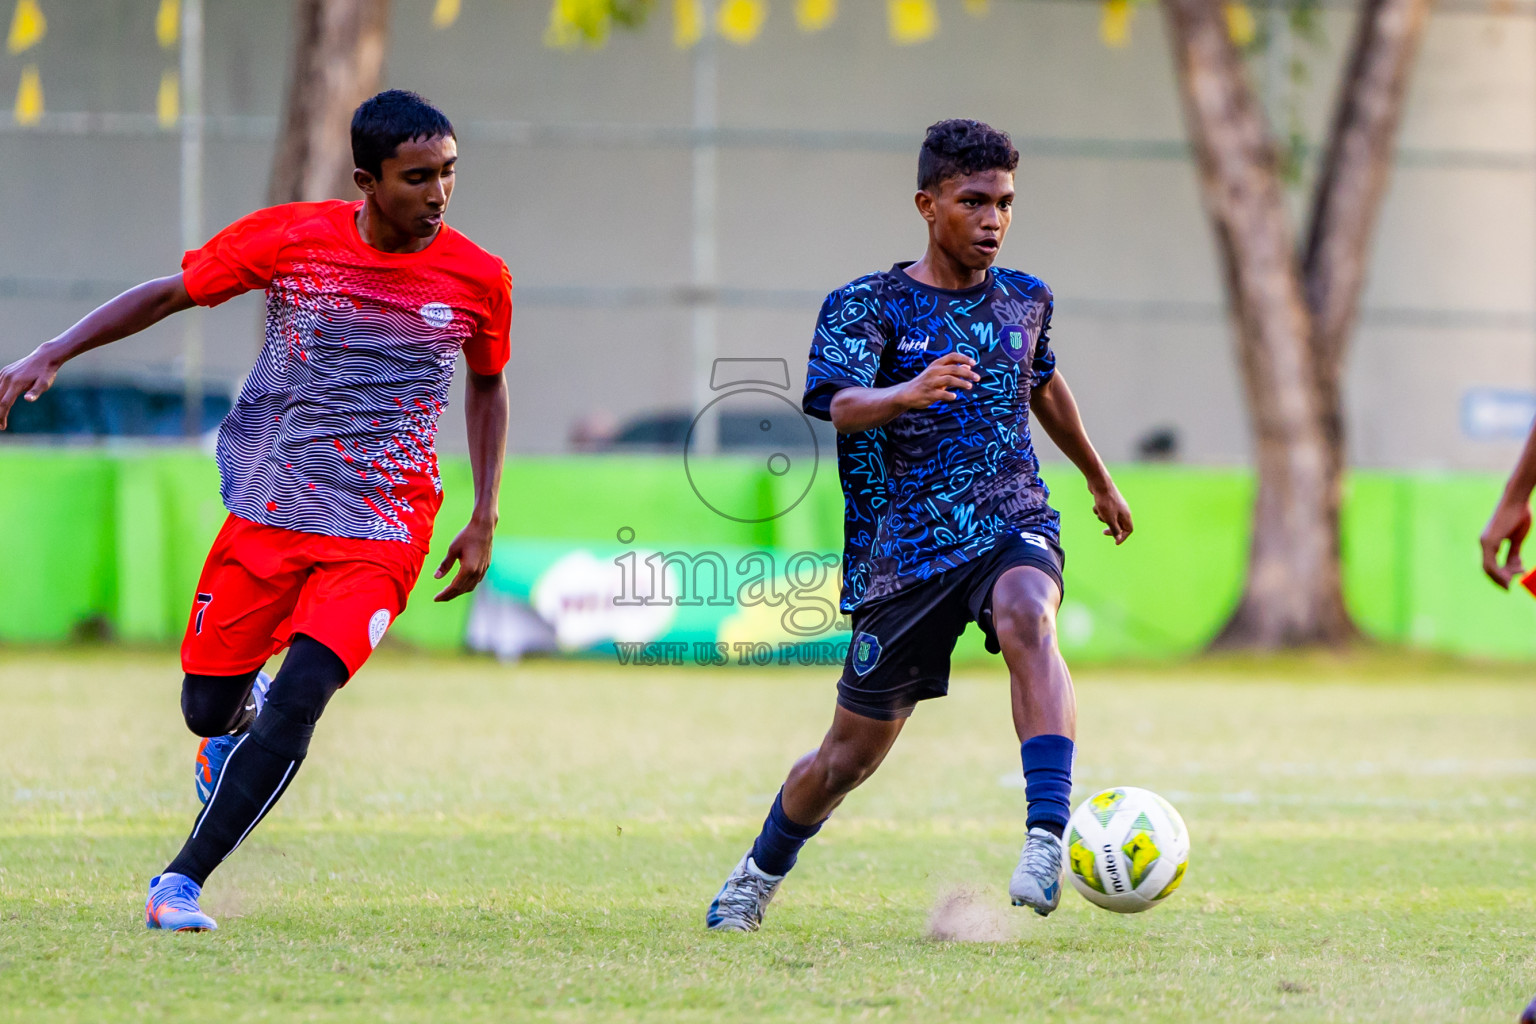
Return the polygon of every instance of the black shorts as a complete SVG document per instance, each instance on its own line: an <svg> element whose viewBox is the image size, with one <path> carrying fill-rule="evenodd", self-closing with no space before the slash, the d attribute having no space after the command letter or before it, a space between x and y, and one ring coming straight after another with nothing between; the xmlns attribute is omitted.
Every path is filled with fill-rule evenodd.
<svg viewBox="0 0 1536 1024"><path fill-rule="evenodd" d="M1064 552L1047 536L1026 531L1002 542L985 554L888 598L856 609L852 614L853 636L838 690L838 704L862 716L886 721L909 717L918 701L947 695L952 650L968 622L975 621L985 634L987 649L994 654L1000 650L992 623L992 592L998 578L1016 566L1033 566L1050 576L1063 591Z"/></svg>

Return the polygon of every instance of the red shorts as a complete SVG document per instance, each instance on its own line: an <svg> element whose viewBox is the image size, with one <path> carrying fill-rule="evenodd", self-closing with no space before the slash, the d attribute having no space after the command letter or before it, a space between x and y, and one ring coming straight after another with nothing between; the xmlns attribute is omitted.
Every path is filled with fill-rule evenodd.
<svg viewBox="0 0 1536 1024"><path fill-rule="evenodd" d="M223 676L244 674L258 668L301 632L336 652L353 675L361 667L405 605L422 568L424 553L406 542L344 538L298 532L263 525L230 515L215 541L203 568L182 647L182 670L192 674Z"/></svg>

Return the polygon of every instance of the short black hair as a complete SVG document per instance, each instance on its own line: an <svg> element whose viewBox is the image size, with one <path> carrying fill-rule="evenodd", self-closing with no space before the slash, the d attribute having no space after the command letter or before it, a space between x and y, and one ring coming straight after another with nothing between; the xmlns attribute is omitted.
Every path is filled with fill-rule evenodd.
<svg viewBox="0 0 1536 1024"><path fill-rule="evenodd" d="M965 119L947 119L929 126L921 149L918 164L918 189L927 191L937 187L946 179L996 169L1012 172L1017 168L1020 156L1007 133L975 120Z"/></svg>
<svg viewBox="0 0 1536 1024"><path fill-rule="evenodd" d="M382 176L382 162L394 156L402 142L449 137L456 138L452 124L441 111L415 92L393 89L379 93L362 103L355 112L351 124L351 143L355 167L367 171L376 178Z"/></svg>

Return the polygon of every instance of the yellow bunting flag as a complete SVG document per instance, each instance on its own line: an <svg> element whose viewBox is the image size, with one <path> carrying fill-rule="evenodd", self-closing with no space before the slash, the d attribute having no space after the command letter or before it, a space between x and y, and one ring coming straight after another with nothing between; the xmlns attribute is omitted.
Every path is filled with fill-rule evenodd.
<svg viewBox="0 0 1536 1024"><path fill-rule="evenodd" d="M983 17L987 15L989 11L989 0L964 0L964 5L967 12L973 16L978 17Z"/></svg>
<svg viewBox="0 0 1536 1024"><path fill-rule="evenodd" d="M34 46L44 38L47 30L47 20L35 0L18 0L14 10L7 41L7 49L12 54L20 53Z"/></svg>
<svg viewBox="0 0 1536 1024"><path fill-rule="evenodd" d="M446 29L455 23L461 12L461 0L436 0L431 19L432 26L437 29Z"/></svg>
<svg viewBox="0 0 1536 1024"><path fill-rule="evenodd" d="M1230 2L1225 5L1225 12L1229 35L1234 44L1241 48L1246 48L1254 42L1257 34L1257 24L1251 9L1243 2Z"/></svg>
<svg viewBox="0 0 1536 1024"><path fill-rule="evenodd" d="M44 96L37 65L28 65L23 70L14 108L14 117L17 124L24 126L36 125L40 121L44 111Z"/></svg>
<svg viewBox="0 0 1536 1024"><path fill-rule="evenodd" d="M593 47L601 47L607 43L611 27L611 14L607 0L554 0L544 38L544 44L551 48L572 49L584 44Z"/></svg>
<svg viewBox="0 0 1536 1024"><path fill-rule="evenodd" d="M926 42L934 36L938 29L938 14L931 0L888 0L888 11L889 33L892 42L898 45L911 45Z"/></svg>
<svg viewBox="0 0 1536 1024"><path fill-rule="evenodd" d="M765 0L724 0L718 11L718 32L727 40L738 45L747 45L756 39L767 16L767 6Z"/></svg>
<svg viewBox="0 0 1536 1024"><path fill-rule="evenodd" d="M155 32L157 41L161 48L170 49L176 46L179 40L180 24L180 0L160 0L155 19Z"/></svg>
<svg viewBox="0 0 1536 1024"><path fill-rule="evenodd" d="M1132 12L1131 0L1104 0L1100 30L1101 39L1104 45L1113 48L1125 48L1129 43Z"/></svg>
<svg viewBox="0 0 1536 1024"><path fill-rule="evenodd" d="M674 0L673 6L674 16L674 44L681 49L691 48L702 38L704 27L704 14L702 0Z"/></svg>
<svg viewBox="0 0 1536 1024"><path fill-rule="evenodd" d="M166 129L175 127L179 119L180 84L178 71L166 70L162 75L157 95L156 113L159 126Z"/></svg>
<svg viewBox="0 0 1536 1024"><path fill-rule="evenodd" d="M818 32L826 28L835 20L837 13L837 0L797 0L795 11L796 23L800 30L807 33Z"/></svg>

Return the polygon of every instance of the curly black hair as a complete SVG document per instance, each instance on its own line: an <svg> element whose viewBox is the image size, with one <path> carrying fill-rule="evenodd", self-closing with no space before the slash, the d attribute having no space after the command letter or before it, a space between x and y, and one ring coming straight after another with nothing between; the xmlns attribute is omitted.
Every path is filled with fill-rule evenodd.
<svg viewBox="0 0 1536 1024"><path fill-rule="evenodd" d="M929 126L920 153L918 167L918 189L927 191L934 189L946 179L996 169L1012 172L1018 167L1019 155L1008 134L979 121L967 119L947 119Z"/></svg>

